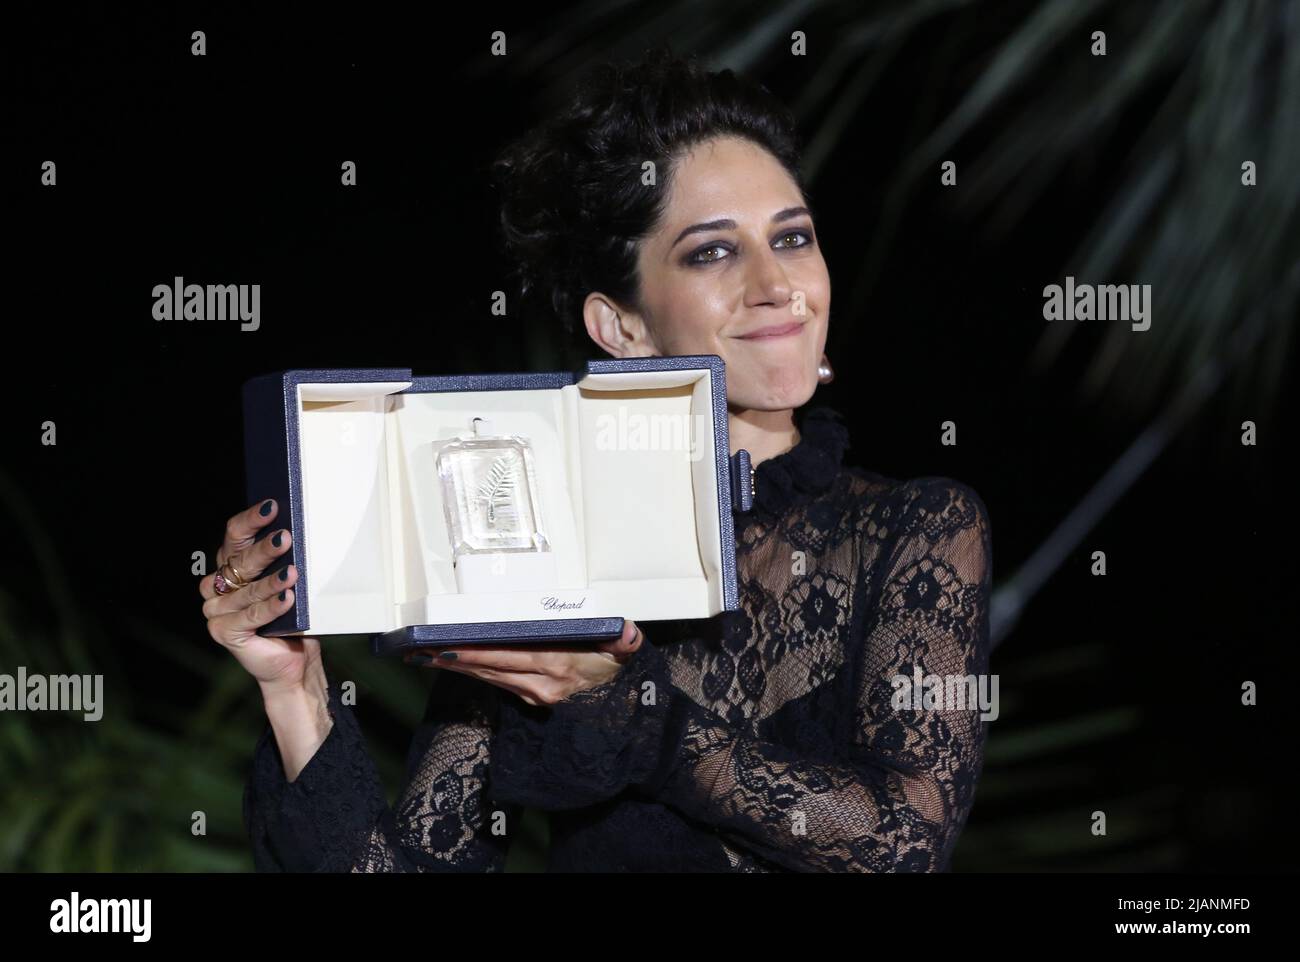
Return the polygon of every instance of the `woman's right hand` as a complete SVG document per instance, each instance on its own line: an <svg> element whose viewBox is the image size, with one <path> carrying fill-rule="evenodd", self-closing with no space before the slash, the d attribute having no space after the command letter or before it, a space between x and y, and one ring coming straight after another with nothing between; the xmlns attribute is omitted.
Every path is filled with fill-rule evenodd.
<svg viewBox="0 0 1300 962"><path fill-rule="evenodd" d="M257 631L293 606L297 569L293 564L263 577L263 572L291 547L291 534L287 528L255 542L256 532L276 520L279 506L273 499L259 502L231 517L227 523L224 541L217 553L215 571L201 579L199 587L204 600L203 611L211 637L229 650L245 670L257 680L265 697L301 690L311 675L320 670L320 640L308 637L263 637ZM214 588L215 572L230 561L248 585L219 595Z"/></svg>

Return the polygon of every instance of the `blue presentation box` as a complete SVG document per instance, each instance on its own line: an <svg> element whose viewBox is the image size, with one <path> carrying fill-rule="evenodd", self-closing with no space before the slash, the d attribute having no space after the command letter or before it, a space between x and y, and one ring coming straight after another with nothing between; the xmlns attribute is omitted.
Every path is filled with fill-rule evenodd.
<svg viewBox="0 0 1300 962"><path fill-rule="evenodd" d="M447 643L593 643L620 636L626 617L640 621L704 618L738 607L733 511L748 511L753 501L749 452L729 452L724 363L714 355L591 360L580 371L415 377L408 368L288 370L252 378L243 387L248 502L277 498L281 514L258 537L288 527L293 546L267 574L291 563L298 567L294 606L262 629L267 636L368 635L375 655ZM439 448L472 435L476 418L496 436L527 439L547 551L459 555L453 549L443 485L436 466Z"/></svg>

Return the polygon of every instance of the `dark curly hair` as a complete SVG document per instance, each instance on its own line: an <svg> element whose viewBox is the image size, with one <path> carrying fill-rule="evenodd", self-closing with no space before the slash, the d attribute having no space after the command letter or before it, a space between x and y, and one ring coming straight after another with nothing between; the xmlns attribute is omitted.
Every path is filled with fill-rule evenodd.
<svg viewBox="0 0 1300 962"><path fill-rule="evenodd" d="M514 271L525 317L554 315L570 338L582 339L582 305L589 291L600 290L629 308L641 310L636 266L638 243L660 224L676 163L690 146L718 135L737 135L753 141L779 159L807 199L800 167L800 145L792 112L762 85L727 70L705 72L694 55L678 58L665 44L648 51L640 63L601 63L584 76L568 104L554 117L507 146L491 165L492 180L499 193L504 252ZM656 184L648 188L642 181L644 161L655 163Z"/></svg>

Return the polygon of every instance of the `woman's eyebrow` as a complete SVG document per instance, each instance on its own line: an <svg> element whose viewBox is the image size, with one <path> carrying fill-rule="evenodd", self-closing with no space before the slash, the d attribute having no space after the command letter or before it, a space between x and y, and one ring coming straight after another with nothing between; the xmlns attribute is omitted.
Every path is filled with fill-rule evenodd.
<svg viewBox="0 0 1300 962"><path fill-rule="evenodd" d="M735 229L737 225L733 219L725 218L696 224L685 228L677 237L670 246L670 251L687 236L694 233L700 233L724 229ZM805 214L811 216L810 210L806 207L792 207L781 210L772 216L771 223L778 223Z"/></svg>

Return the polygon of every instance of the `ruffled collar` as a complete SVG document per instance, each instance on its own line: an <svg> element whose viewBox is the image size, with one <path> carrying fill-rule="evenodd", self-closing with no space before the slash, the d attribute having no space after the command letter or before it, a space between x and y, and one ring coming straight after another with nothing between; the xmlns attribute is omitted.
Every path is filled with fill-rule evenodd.
<svg viewBox="0 0 1300 962"><path fill-rule="evenodd" d="M824 404L795 410L795 421L801 439L789 450L760 463L755 470L755 496L750 515L779 516L794 505L818 495L831 487L842 465L844 452L850 445L849 431L840 413Z"/></svg>

